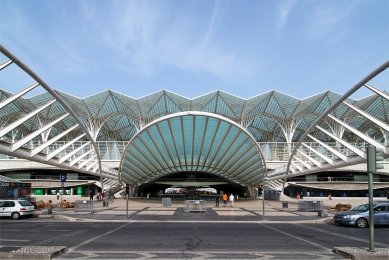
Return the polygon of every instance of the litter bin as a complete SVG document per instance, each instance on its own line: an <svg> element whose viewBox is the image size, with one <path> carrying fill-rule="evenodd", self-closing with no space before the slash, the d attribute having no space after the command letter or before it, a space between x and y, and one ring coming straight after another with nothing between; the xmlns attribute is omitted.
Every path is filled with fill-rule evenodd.
<svg viewBox="0 0 389 260"><path fill-rule="evenodd" d="M162 206L165 207L170 207L171 205L171 198L162 198Z"/></svg>
<svg viewBox="0 0 389 260"><path fill-rule="evenodd" d="M104 208L109 209L109 201L107 197L104 197L103 202L103 210Z"/></svg>
<svg viewBox="0 0 389 260"><path fill-rule="evenodd" d="M282 202L282 208L288 208L288 203L289 202L286 201Z"/></svg>

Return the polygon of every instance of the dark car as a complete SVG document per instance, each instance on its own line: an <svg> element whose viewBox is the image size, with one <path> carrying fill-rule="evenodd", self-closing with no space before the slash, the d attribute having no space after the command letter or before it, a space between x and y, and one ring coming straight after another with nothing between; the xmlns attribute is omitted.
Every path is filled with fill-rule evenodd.
<svg viewBox="0 0 389 260"><path fill-rule="evenodd" d="M334 223L348 225L352 225L357 227L361 227L361 228L369 226L369 204L362 204L348 211L338 213L337 212L333 218ZM373 209L374 223L376 225L389 225L389 202L387 203L377 203L373 205Z"/></svg>

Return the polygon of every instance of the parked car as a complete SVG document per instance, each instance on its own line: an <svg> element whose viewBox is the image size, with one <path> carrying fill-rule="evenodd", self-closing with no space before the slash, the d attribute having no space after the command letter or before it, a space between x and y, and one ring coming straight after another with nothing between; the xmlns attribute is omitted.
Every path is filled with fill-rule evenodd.
<svg viewBox="0 0 389 260"><path fill-rule="evenodd" d="M20 217L21 216L32 217L35 211L34 207L31 203L26 200L0 200L0 216L10 216L14 219L19 219Z"/></svg>
<svg viewBox="0 0 389 260"><path fill-rule="evenodd" d="M369 226L369 204L362 204L348 211L336 213L333 219L334 223L347 225L351 225L362 228ZM374 223L376 225L389 225L389 203L377 203L373 205L373 209Z"/></svg>

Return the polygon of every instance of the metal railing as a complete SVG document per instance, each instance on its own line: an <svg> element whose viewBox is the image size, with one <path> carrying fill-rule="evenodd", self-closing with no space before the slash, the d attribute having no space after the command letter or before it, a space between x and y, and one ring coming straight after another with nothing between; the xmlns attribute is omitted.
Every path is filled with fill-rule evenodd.
<svg viewBox="0 0 389 260"><path fill-rule="evenodd" d="M307 212L318 211L322 211L323 209L323 201L299 201L298 210L299 211Z"/></svg>
<svg viewBox="0 0 389 260"><path fill-rule="evenodd" d="M185 203L185 212L206 212L207 210L207 202L204 200L186 200Z"/></svg>

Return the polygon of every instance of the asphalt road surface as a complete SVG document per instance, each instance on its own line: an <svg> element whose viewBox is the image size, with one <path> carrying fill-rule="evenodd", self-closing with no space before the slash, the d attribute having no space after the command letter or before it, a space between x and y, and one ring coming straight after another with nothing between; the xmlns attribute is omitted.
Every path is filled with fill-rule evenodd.
<svg viewBox="0 0 389 260"><path fill-rule="evenodd" d="M2 251L23 246L66 246L70 250L56 259L173 259L318 259L344 259L330 251L335 247L369 247L369 229L340 226L329 223L251 223L230 222L222 223L217 222L199 223L151 222L70 222L52 218L35 218L17 220L0 218L0 243ZM375 248L389 248L389 227L375 227Z"/></svg>

